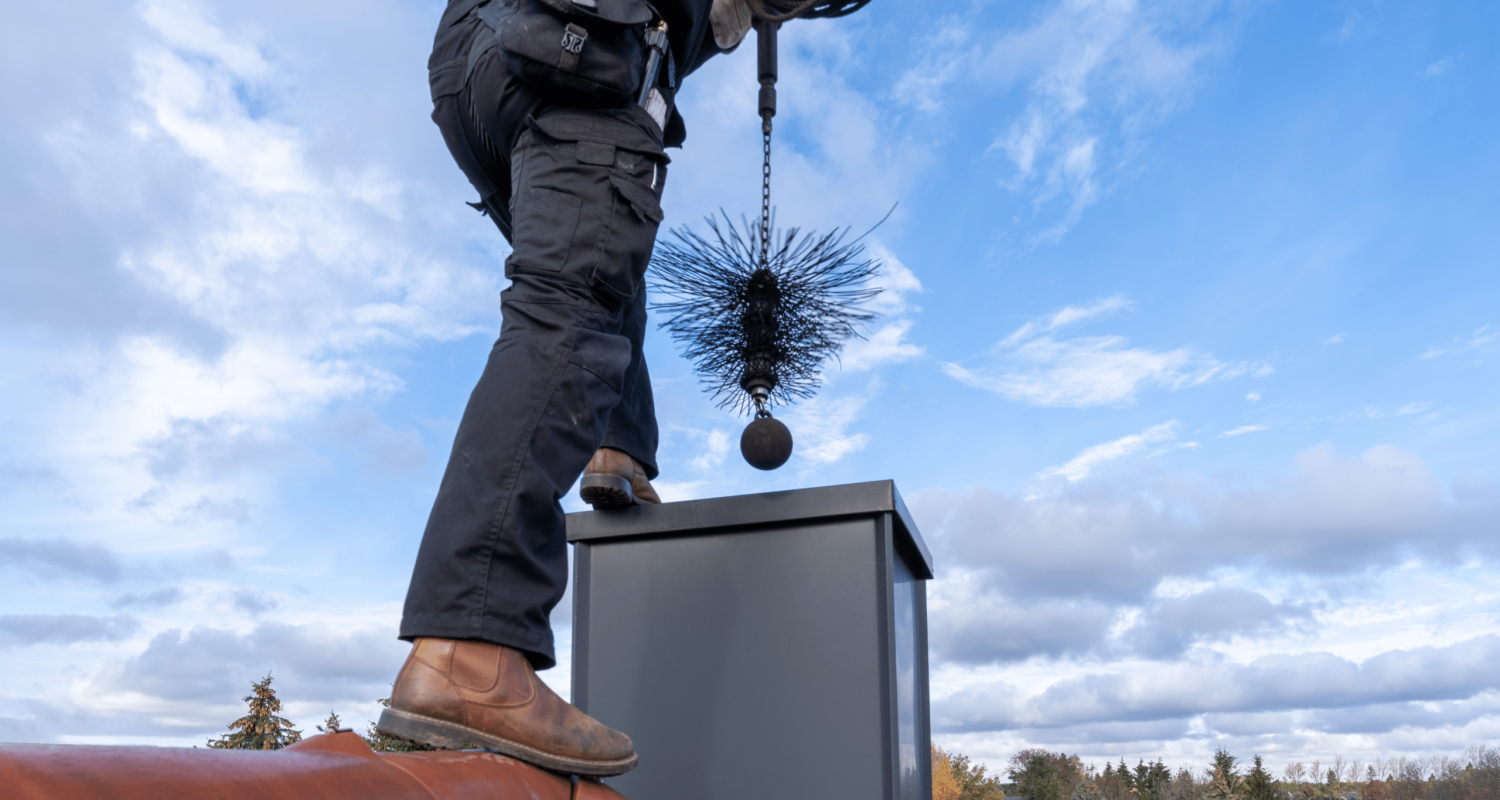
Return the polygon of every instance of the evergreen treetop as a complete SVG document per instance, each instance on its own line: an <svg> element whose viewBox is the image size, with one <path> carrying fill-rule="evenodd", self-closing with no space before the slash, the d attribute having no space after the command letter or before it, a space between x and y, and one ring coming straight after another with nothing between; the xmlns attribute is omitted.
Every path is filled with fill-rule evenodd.
<svg viewBox="0 0 1500 800"><path fill-rule="evenodd" d="M336 712L330 711L329 718L322 724L317 727L323 734L332 734L348 730L342 726L341 721Z"/></svg>
<svg viewBox="0 0 1500 800"><path fill-rule="evenodd" d="M301 732L295 729L291 721L277 715L283 705L271 686L272 678L269 672L263 680L252 684L253 694L242 699L248 704L249 713L228 725L229 733L207 741L207 747L223 749L275 750L300 741L302 737Z"/></svg>
<svg viewBox="0 0 1500 800"><path fill-rule="evenodd" d="M1275 784L1270 775L1263 767L1261 757L1257 754L1253 760L1254 766L1244 779L1242 795L1243 800L1277 800L1278 796Z"/></svg>
<svg viewBox="0 0 1500 800"><path fill-rule="evenodd" d="M1222 776L1229 791L1235 795L1240 794L1241 784L1241 778L1234 769L1238 759L1220 747L1214 754L1212 771L1215 776Z"/></svg>
<svg viewBox="0 0 1500 800"><path fill-rule="evenodd" d="M1217 768L1204 796L1208 800L1235 800L1236 796L1229 785L1225 772L1222 768Z"/></svg>

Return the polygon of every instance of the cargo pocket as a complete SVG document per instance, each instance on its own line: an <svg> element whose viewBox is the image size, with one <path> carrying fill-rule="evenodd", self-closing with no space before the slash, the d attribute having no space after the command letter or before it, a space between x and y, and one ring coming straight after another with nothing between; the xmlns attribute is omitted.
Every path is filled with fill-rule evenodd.
<svg viewBox="0 0 1500 800"><path fill-rule="evenodd" d="M513 181L518 191L515 204L515 249L507 264L516 272L551 272L587 288L604 306L615 307L636 297L654 246L655 233L663 217L658 197L663 184L667 159L658 142L628 120L570 111L554 111L528 121L528 128L520 136L513 157Z"/></svg>
<svg viewBox="0 0 1500 800"><path fill-rule="evenodd" d="M656 235L663 213L655 193L649 187L613 171L608 179L614 192L608 238L603 244L602 251L591 276L591 283L617 300L626 301L634 298L639 289L652 254Z"/></svg>

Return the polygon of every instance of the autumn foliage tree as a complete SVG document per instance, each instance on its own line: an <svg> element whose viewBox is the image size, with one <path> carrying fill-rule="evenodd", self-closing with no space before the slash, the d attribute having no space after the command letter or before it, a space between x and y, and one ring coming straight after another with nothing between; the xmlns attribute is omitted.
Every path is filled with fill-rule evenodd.
<svg viewBox="0 0 1500 800"><path fill-rule="evenodd" d="M1103 800L1103 794L1097 780L1089 776L1078 781L1072 792L1070 800Z"/></svg>
<svg viewBox="0 0 1500 800"><path fill-rule="evenodd" d="M986 769L983 765L974 763L966 756L954 753L950 755L953 774L960 787L960 800L1004 800L1005 794L999 775L986 775Z"/></svg>
<svg viewBox="0 0 1500 800"><path fill-rule="evenodd" d="M962 789L953 773L952 766L952 761L948 753L934 746L932 750L932 800L960 800Z"/></svg>
<svg viewBox="0 0 1500 800"><path fill-rule="evenodd" d="M294 728L292 722L278 715L282 705L271 686L272 678L269 673L263 680L252 684L253 694L242 699L247 703L249 713L228 725L230 732L207 742L209 748L224 749L276 750L301 740L302 734Z"/></svg>

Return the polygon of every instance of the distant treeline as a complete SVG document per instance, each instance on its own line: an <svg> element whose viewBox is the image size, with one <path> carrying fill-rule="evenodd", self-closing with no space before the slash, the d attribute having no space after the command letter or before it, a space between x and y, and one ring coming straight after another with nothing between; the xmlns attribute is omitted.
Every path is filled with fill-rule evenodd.
<svg viewBox="0 0 1500 800"><path fill-rule="evenodd" d="M1160 760L1149 763L1139 759L1133 768L1122 759L1118 764L1084 765L1079 757L1037 749L1021 751L1010 758L1005 776L992 775L965 755L933 748L933 800L1002 800L1007 796L1045 800L1500 800L1500 747L1473 746L1461 756L1412 759L1399 757L1368 762L1336 758L1331 762L1294 763L1275 775L1265 768L1258 754L1248 765L1222 749L1216 753L1212 764L1198 772L1184 768L1173 771Z"/></svg>

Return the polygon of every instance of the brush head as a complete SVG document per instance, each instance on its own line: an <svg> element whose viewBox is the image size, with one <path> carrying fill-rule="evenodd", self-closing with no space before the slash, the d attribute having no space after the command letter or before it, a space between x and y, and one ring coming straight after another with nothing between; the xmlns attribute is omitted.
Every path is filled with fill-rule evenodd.
<svg viewBox="0 0 1500 800"><path fill-rule="evenodd" d="M666 318L660 326L668 330L719 405L745 414L811 397L821 383L822 364L838 354L847 338L859 335L857 327L875 316L860 307L881 291L864 285L880 265L865 256L862 243L844 241L847 229L803 236L797 228L779 233L761 261L760 227L742 220L743 232L726 217L707 219L713 238L704 238L683 227L658 244L652 260L653 292L667 300L651 307ZM765 388L758 402L753 389Z"/></svg>

